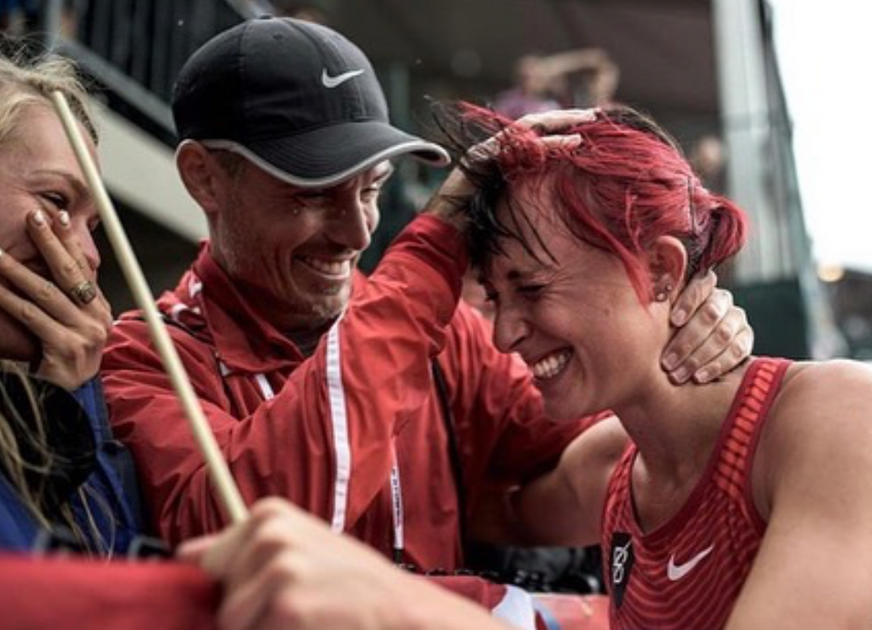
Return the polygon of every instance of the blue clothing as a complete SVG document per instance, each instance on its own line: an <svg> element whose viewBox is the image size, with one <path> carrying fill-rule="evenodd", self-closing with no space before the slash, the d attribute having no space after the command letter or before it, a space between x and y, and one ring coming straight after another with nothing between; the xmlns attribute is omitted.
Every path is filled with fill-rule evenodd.
<svg viewBox="0 0 872 630"><path fill-rule="evenodd" d="M0 475L0 549L18 550L22 551L31 549L37 534L40 529L39 525L21 501L19 497L3 475Z"/></svg>
<svg viewBox="0 0 872 630"><path fill-rule="evenodd" d="M77 491L70 499L76 523L87 536L93 531L88 515L89 511L104 544L93 544L91 549L105 549L104 545L114 554L125 554L133 541L141 533L143 521L132 458L126 448L112 437L99 378L95 377L72 394L86 414L93 432L96 455L94 468L85 482L88 510ZM42 528L22 502L15 490L0 472L0 549L27 551L33 549Z"/></svg>

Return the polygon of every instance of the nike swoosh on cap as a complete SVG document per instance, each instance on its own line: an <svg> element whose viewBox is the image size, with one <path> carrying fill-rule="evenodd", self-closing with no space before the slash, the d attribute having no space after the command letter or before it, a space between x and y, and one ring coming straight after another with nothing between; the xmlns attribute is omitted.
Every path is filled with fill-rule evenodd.
<svg viewBox="0 0 872 630"><path fill-rule="evenodd" d="M329 75L326 69L322 69L321 81L324 86L329 89L334 88L351 79L364 73L364 69L353 70L334 76Z"/></svg>
<svg viewBox="0 0 872 630"><path fill-rule="evenodd" d="M713 551L713 545L695 555L688 561L679 565L675 565L675 557L673 553L667 564L667 576L670 581L677 581L683 578L691 571L707 556Z"/></svg>

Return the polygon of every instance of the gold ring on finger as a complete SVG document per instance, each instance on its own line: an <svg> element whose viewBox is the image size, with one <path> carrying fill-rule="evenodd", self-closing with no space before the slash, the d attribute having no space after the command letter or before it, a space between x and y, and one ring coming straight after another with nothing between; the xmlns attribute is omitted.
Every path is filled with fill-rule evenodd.
<svg viewBox="0 0 872 630"><path fill-rule="evenodd" d="M68 293L72 300L81 305L86 305L95 299L97 295L97 289L95 284L89 280L83 280L69 289Z"/></svg>

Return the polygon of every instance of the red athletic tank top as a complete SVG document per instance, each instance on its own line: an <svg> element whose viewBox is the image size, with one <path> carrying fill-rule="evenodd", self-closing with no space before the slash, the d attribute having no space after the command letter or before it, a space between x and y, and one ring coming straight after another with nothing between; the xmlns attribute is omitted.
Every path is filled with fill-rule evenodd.
<svg viewBox="0 0 872 630"><path fill-rule="evenodd" d="M604 570L610 592L611 630L716 630L723 628L755 557L766 526L753 504L751 476L754 455L761 429L790 361L780 359L758 358L749 366L723 425L719 439L711 459L685 504L668 522L648 534L641 532L635 516L631 493L631 472L637 450L634 444L628 447L610 480L603 518Z"/></svg>

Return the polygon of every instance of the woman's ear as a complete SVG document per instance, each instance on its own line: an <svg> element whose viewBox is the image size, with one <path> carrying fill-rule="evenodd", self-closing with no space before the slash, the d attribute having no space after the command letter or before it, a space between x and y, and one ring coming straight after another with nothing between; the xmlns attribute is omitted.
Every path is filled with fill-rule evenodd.
<svg viewBox="0 0 872 630"><path fill-rule="evenodd" d="M228 176L221 167L207 148L197 141L185 140L178 148L176 152L176 164L181 178L188 192L207 215L215 214L220 206L219 200L225 194Z"/></svg>
<svg viewBox="0 0 872 630"><path fill-rule="evenodd" d="M683 288L685 275L687 267L687 252L680 240L672 236L659 236L648 249L648 265L654 301L671 303Z"/></svg>

